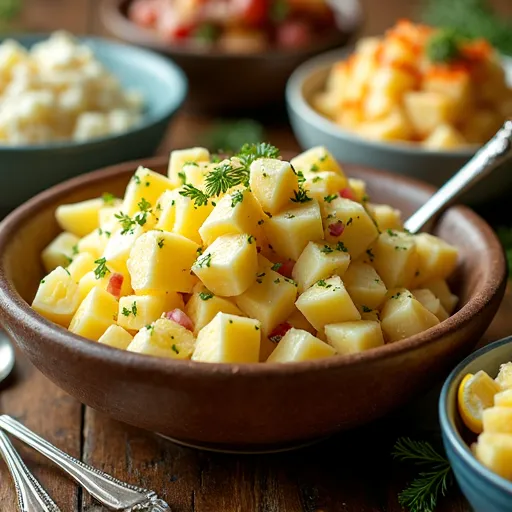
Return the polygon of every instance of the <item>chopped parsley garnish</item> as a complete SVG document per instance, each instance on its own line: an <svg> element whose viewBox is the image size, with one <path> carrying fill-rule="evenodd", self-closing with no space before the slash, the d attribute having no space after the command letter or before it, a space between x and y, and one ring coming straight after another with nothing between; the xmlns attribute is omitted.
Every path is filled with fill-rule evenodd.
<svg viewBox="0 0 512 512"><path fill-rule="evenodd" d="M249 235L247 238L247 240L248 244L252 244L255 239L253 235Z"/></svg>
<svg viewBox="0 0 512 512"><path fill-rule="evenodd" d="M312 183L316 183L323 180L324 179L318 176L316 176L312 179Z"/></svg>
<svg viewBox="0 0 512 512"><path fill-rule="evenodd" d="M103 258L99 259L94 262L97 266L94 272L96 279L101 279L105 277L107 273L108 273L112 272L107 268L106 263L106 258Z"/></svg>
<svg viewBox="0 0 512 512"><path fill-rule="evenodd" d="M324 200L325 202L330 203L338 197L338 195L337 194L334 194L326 196L325 195Z"/></svg>
<svg viewBox="0 0 512 512"><path fill-rule="evenodd" d="M277 272L278 272L280 268L281 268L283 264L281 263L274 263L276 264L272 265L271 270Z"/></svg>
<svg viewBox="0 0 512 512"><path fill-rule="evenodd" d="M373 311L372 309L364 305L362 305L362 311L366 313L368 313Z"/></svg>
<svg viewBox="0 0 512 512"><path fill-rule="evenodd" d="M369 201L369 197L366 193L364 196L363 194L362 201L363 202L367 202Z"/></svg>
<svg viewBox="0 0 512 512"><path fill-rule="evenodd" d="M79 251L78 244L74 244L76 245L73 245L72 250L72 255L78 255L79 253Z"/></svg>
<svg viewBox="0 0 512 512"><path fill-rule="evenodd" d="M344 244L343 242L339 241L336 245L336 250L342 252L348 252L348 250Z"/></svg>
<svg viewBox="0 0 512 512"><path fill-rule="evenodd" d="M177 354L179 354L180 353L176 345L177 344L173 344L171 348L173 351L174 352Z"/></svg>
<svg viewBox="0 0 512 512"><path fill-rule="evenodd" d="M154 332L154 326L152 325L146 325L146 328L149 332L150 330L150 335L152 336Z"/></svg>
<svg viewBox="0 0 512 512"><path fill-rule="evenodd" d="M398 299L400 297L401 293L402 292L397 292L396 294L391 296L392 299Z"/></svg>
<svg viewBox="0 0 512 512"><path fill-rule="evenodd" d="M67 274L70 276L71 275L68 269L66 268L63 269L67 272Z"/></svg>
<svg viewBox="0 0 512 512"><path fill-rule="evenodd" d="M347 226L351 225L353 223L353 219L354 218L350 217L347 222L346 225Z"/></svg>
<svg viewBox="0 0 512 512"><path fill-rule="evenodd" d="M299 185L299 189L298 191L294 191L294 196L295 197L291 198L292 202L299 203L305 203L312 200L312 198L307 195L307 190L304 189L302 185Z"/></svg>
<svg viewBox="0 0 512 512"><path fill-rule="evenodd" d="M43 279L39 282L42 284L45 284L46 280L45 282L45 279Z"/></svg>
<svg viewBox="0 0 512 512"><path fill-rule="evenodd" d="M103 201L105 205L111 205L114 203L115 197L113 194L109 193L103 193L102 198Z"/></svg>
<svg viewBox="0 0 512 512"><path fill-rule="evenodd" d="M310 168L310 172L318 172L319 170L319 166L315 164L312 164Z"/></svg>
<svg viewBox="0 0 512 512"><path fill-rule="evenodd" d="M373 262L374 260L375 254L374 256L373 252L371 248L367 250L366 249L366 254L369 256L370 260L370 262Z"/></svg>
<svg viewBox="0 0 512 512"><path fill-rule="evenodd" d="M158 241L158 246L160 249L164 247L164 239L162 238L161 237Z"/></svg>
<svg viewBox="0 0 512 512"><path fill-rule="evenodd" d="M461 38L454 30L446 29L442 29L433 34L427 42L426 47L426 53L429 60L434 63L448 63L458 59L461 55Z"/></svg>
<svg viewBox="0 0 512 512"><path fill-rule="evenodd" d="M232 201L231 202L231 207L233 207L233 208L238 204L242 202L244 198L244 196L243 192L239 190L240 191L235 191L231 196Z"/></svg>
<svg viewBox="0 0 512 512"><path fill-rule="evenodd" d="M319 280L316 284L321 287L330 288L333 286L331 284L327 284L325 280Z"/></svg>
<svg viewBox="0 0 512 512"><path fill-rule="evenodd" d="M206 301L212 298L213 298L214 294L208 291L209 292L200 292L199 295L200 299L204 301Z"/></svg>
<svg viewBox="0 0 512 512"><path fill-rule="evenodd" d="M217 166L209 172L205 179L205 192L208 197L215 197L227 192L231 188L241 184L248 184L249 176L248 168L236 166L229 162L224 162Z"/></svg>
<svg viewBox="0 0 512 512"><path fill-rule="evenodd" d="M199 167L198 163L193 161L188 161L184 163L184 166L192 166Z"/></svg>
<svg viewBox="0 0 512 512"><path fill-rule="evenodd" d="M257 331L261 329L260 328L259 326L255 326L255 330Z"/></svg>
<svg viewBox="0 0 512 512"><path fill-rule="evenodd" d="M395 250L402 250L406 251L407 249L407 247L401 246L395 246Z"/></svg>
<svg viewBox="0 0 512 512"><path fill-rule="evenodd" d="M280 278L276 278L273 282L276 284L279 284L281 282Z"/></svg>
<svg viewBox="0 0 512 512"><path fill-rule="evenodd" d="M324 245L324 246L321 250L321 252L326 254L334 252L332 248L330 246L326 245Z"/></svg>
<svg viewBox="0 0 512 512"><path fill-rule="evenodd" d="M67 254L63 254L63 257L67 259L65 260L69 263L67 264L71 264L73 260L73 258L70 258L72 257L65 255Z"/></svg>
<svg viewBox="0 0 512 512"><path fill-rule="evenodd" d="M211 265L212 254L210 253L205 253L200 256L196 261L197 266L201 268L206 267L210 267Z"/></svg>
<svg viewBox="0 0 512 512"><path fill-rule="evenodd" d="M135 225L135 221L132 219L127 215L122 212L117 213L113 216L118 220L121 225L122 229L121 233L122 235L128 233L133 234L133 229Z"/></svg>
<svg viewBox="0 0 512 512"><path fill-rule="evenodd" d="M398 236L397 233L396 233L392 230L388 228L387 230L387 234L392 237L396 237Z"/></svg>
<svg viewBox="0 0 512 512"><path fill-rule="evenodd" d="M295 215L294 215L290 213L286 213L285 216L286 219L291 219L295 218Z"/></svg>
<svg viewBox="0 0 512 512"><path fill-rule="evenodd" d="M298 178L298 183L301 184L305 182L306 180L306 179L302 171L297 171L296 174ZM293 170L293 167L292 168Z"/></svg>
<svg viewBox="0 0 512 512"><path fill-rule="evenodd" d="M133 177L134 182L138 185L142 184L141 183L141 180L139 176L136 173Z"/></svg>
<svg viewBox="0 0 512 512"><path fill-rule="evenodd" d="M185 185L187 180L187 178L185 172L181 171L179 173L178 171L178 176L181 181L182 185Z"/></svg>
<svg viewBox="0 0 512 512"><path fill-rule="evenodd" d="M132 304L131 309L129 309L125 307L123 307L122 311L122 315L127 317L131 315L132 313L135 318L137 315L137 311L138 313L136 301L135 303L135 300Z"/></svg>
<svg viewBox="0 0 512 512"><path fill-rule="evenodd" d="M258 222L258 225L262 225L264 222L263 218L262 220L261 218Z"/></svg>
<svg viewBox="0 0 512 512"><path fill-rule="evenodd" d="M327 160L328 156L329 155L325 154L319 158L320 163L321 162L325 162Z"/></svg>

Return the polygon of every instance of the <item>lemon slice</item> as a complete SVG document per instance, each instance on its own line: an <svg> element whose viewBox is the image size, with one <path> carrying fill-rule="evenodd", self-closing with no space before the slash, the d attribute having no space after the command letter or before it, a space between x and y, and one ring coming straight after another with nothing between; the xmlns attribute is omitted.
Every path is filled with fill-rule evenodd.
<svg viewBox="0 0 512 512"><path fill-rule="evenodd" d="M460 384L458 391L458 406L459 412L466 426L472 431L477 434L481 433L483 429L482 422L482 414L483 410L494 405L494 395L500 391L499 385L484 371L478 371L475 375L471 374L466 375Z"/></svg>

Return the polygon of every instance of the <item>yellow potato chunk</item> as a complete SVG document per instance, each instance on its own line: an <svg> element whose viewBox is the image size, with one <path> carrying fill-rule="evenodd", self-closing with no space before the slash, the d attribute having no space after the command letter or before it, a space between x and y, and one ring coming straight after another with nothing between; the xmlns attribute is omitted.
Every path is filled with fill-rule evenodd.
<svg viewBox="0 0 512 512"><path fill-rule="evenodd" d="M452 294L445 280L441 279L437 279L424 283L422 286L432 291L435 296L440 300L441 304L450 316L452 314L458 302L458 298L456 295Z"/></svg>
<svg viewBox="0 0 512 512"><path fill-rule="evenodd" d="M298 190L298 178L289 163L278 159L269 159L268 158L255 160L251 165L250 170L250 184L251 190L258 201L263 211L268 212L273 215L286 208L290 204L290 199L294 197L294 191Z"/></svg>
<svg viewBox="0 0 512 512"><path fill-rule="evenodd" d="M296 329L304 330L312 334L316 334L316 329L310 324L304 316L299 310L295 308L294 312L289 316L286 322Z"/></svg>
<svg viewBox="0 0 512 512"><path fill-rule="evenodd" d="M297 307L311 324L318 331L322 331L327 324L337 323L355 320L360 320L361 316L349 295L344 285L339 276L335 276L328 279L320 281L300 295L296 302Z"/></svg>
<svg viewBox="0 0 512 512"><path fill-rule="evenodd" d="M133 289L137 292L145 290L174 291L190 293L197 280L190 270L196 258L199 247L196 243L180 235L165 232L149 231L138 238L133 245L127 264L131 279Z"/></svg>
<svg viewBox="0 0 512 512"><path fill-rule="evenodd" d="M140 204L143 200L148 202L151 207L155 207L160 196L167 190L174 188L173 184L164 176L141 166L137 170L128 185L125 194L122 207L122 211L127 215L131 217L140 211Z"/></svg>
<svg viewBox="0 0 512 512"><path fill-rule="evenodd" d="M72 319L69 328L70 331L76 334L92 340L98 341L110 325L114 324L117 316L118 304L116 299L109 293L99 287L94 287L80 305Z"/></svg>
<svg viewBox="0 0 512 512"><path fill-rule="evenodd" d="M414 335L424 331L439 323L439 319L418 301L412 295L408 290L402 289L390 290L390 297L384 305L381 314L381 327L387 339L391 342L397 341Z"/></svg>
<svg viewBox="0 0 512 512"><path fill-rule="evenodd" d="M323 236L322 219L319 204L315 199L288 209L267 219L263 227L266 237L273 248L280 256L294 260L298 259L302 252L308 244L310 240L321 240Z"/></svg>
<svg viewBox="0 0 512 512"><path fill-rule="evenodd" d="M400 108L395 107L388 115L380 119L373 121L367 121L360 123L355 130L362 136L369 139L379 141L385 141L408 140L411 135L411 129L408 120Z"/></svg>
<svg viewBox="0 0 512 512"><path fill-rule="evenodd" d="M116 325L111 325L99 339L99 343L123 350L126 350L130 344L133 340L133 336L120 326Z"/></svg>
<svg viewBox="0 0 512 512"><path fill-rule="evenodd" d="M363 180L350 178L348 180L350 190L353 192L354 200L360 203L364 202L367 197L366 190L366 184Z"/></svg>
<svg viewBox="0 0 512 512"><path fill-rule="evenodd" d="M268 268L259 266L256 280L247 291L235 298L236 305L248 316L257 319L261 322L262 334L268 336L276 326L286 321L295 309L294 305L297 294L297 290L296 286L292 281L285 278L276 272Z"/></svg>
<svg viewBox="0 0 512 512"><path fill-rule="evenodd" d="M122 200L116 198L111 199L103 199L103 205L100 209L98 213L99 227L105 230L110 231L115 231L114 227L117 225L118 221L114 216L119 213L122 208Z"/></svg>
<svg viewBox="0 0 512 512"><path fill-rule="evenodd" d="M352 262L343 277L344 284L349 294L356 305L360 306L364 311L378 309L386 297L387 289L384 283L373 267L364 263Z"/></svg>
<svg viewBox="0 0 512 512"><path fill-rule="evenodd" d="M371 90L377 90L386 95L396 100L399 100L405 92L414 88L416 84L416 79L415 75L396 66L386 66L376 69L371 78Z"/></svg>
<svg viewBox="0 0 512 512"><path fill-rule="evenodd" d="M185 312L194 323L194 333L195 335L212 320L220 312L233 315L244 316L242 312L234 303L227 299L216 296L202 285L200 291L195 291L187 303L185 308Z"/></svg>
<svg viewBox="0 0 512 512"><path fill-rule="evenodd" d="M329 324L325 326L325 333L328 343L333 346L337 353L341 355L353 354L384 345L384 339L379 322L362 320L333 324Z"/></svg>
<svg viewBox="0 0 512 512"><path fill-rule="evenodd" d="M198 335L192 359L196 361L215 363L250 363L259 361L261 331L259 322L253 319L219 312L210 323L201 330Z"/></svg>
<svg viewBox="0 0 512 512"><path fill-rule="evenodd" d="M157 222L155 226L155 229L172 232L175 223L176 213L176 201L179 200L180 195L179 193L181 189L166 190L158 200L155 207L156 212L156 218Z"/></svg>
<svg viewBox="0 0 512 512"><path fill-rule="evenodd" d="M341 176L346 177L341 167L337 162L329 151L324 146L319 146L307 150L291 160L290 163L296 172L302 172L306 176L322 171L330 171L335 172Z"/></svg>
<svg viewBox="0 0 512 512"><path fill-rule="evenodd" d="M86 252L92 255L94 259L99 259L103 253L108 243L111 233L100 229L96 229L78 241L78 251L81 253Z"/></svg>
<svg viewBox="0 0 512 512"><path fill-rule="evenodd" d="M494 405L499 407L503 407L512 408L512 388L508 388L495 394L494 399Z"/></svg>
<svg viewBox="0 0 512 512"><path fill-rule="evenodd" d="M214 208L211 202L206 205L196 206L193 200L178 194L174 202L174 220L171 231L174 233L181 235L201 245L202 241L199 230Z"/></svg>
<svg viewBox="0 0 512 512"><path fill-rule="evenodd" d="M292 274L293 279L298 283L298 290L300 294L318 281L336 275L343 277L350 263L350 257L345 247L336 244L309 242L299 257L293 269Z"/></svg>
<svg viewBox="0 0 512 512"><path fill-rule="evenodd" d="M128 330L137 331L152 323L162 316L162 314L175 309L184 309L183 297L178 292L169 292L155 295L141 295L143 296L132 295L124 296L119 299L119 304L117 320L118 325Z"/></svg>
<svg viewBox="0 0 512 512"><path fill-rule="evenodd" d="M476 443L475 454L478 460L492 471L509 480L512 480L512 435L507 433L490 433L484 432L478 438L478 442Z"/></svg>
<svg viewBox="0 0 512 512"><path fill-rule="evenodd" d="M63 267L67 267L70 263L78 250L78 246L77 246L79 239L77 236L67 232L65 232L58 235L42 252L42 260L46 273L50 272L59 266Z"/></svg>
<svg viewBox="0 0 512 512"><path fill-rule="evenodd" d="M110 271L102 277L98 277L93 270L86 273L82 277L78 282L78 285L80 297L80 301L83 301L93 288L98 287L106 291L113 273L117 273L123 275L123 280L120 293L122 295L127 295L132 293L130 277L126 270L120 271L115 270L109 263L107 267ZM98 268L98 263L94 262L94 269Z"/></svg>
<svg viewBox="0 0 512 512"><path fill-rule="evenodd" d="M380 231L384 231L388 229L395 230L403 230L403 225L401 217L401 213L399 210L395 209L388 205L367 203L366 208L377 225Z"/></svg>
<svg viewBox="0 0 512 512"><path fill-rule="evenodd" d="M347 179L343 176L333 171L320 171L315 173L311 173L306 179L303 185L304 189L308 191L308 195L319 202L322 209L324 205L324 198L338 193L347 187Z"/></svg>
<svg viewBox="0 0 512 512"><path fill-rule="evenodd" d="M189 359L194 349L195 339L191 332L179 324L171 320L164 318L160 318L151 325L146 326L137 333L127 349L127 351L148 355L173 359Z"/></svg>
<svg viewBox="0 0 512 512"><path fill-rule="evenodd" d="M242 234L240 235L224 235L218 238L209 247L205 253L198 257L192 268L192 270L208 289L217 295L228 297L239 295L248 289L257 277L258 264L256 242L252 235Z"/></svg>
<svg viewBox="0 0 512 512"><path fill-rule="evenodd" d="M179 176L181 183L187 183L199 188L203 188L204 186L205 178L209 171L213 169L217 165L209 162L187 162L183 167L180 175Z"/></svg>
<svg viewBox="0 0 512 512"><path fill-rule="evenodd" d="M57 208L55 215L60 227L65 231L69 232L79 237L83 237L99 227L99 211L104 205L102 198L97 198L77 203L62 205Z"/></svg>
<svg viewBox="0 0 512 512"><path fill-rule="evenodd" d="M398 287L406 287L410 286L417 271L418 265L418 255L416 250L415 237L406 233L392 230L387 230L380 234L376 242L372 247L370 255L370 262L384 282L388 289Z"/></svg>
<svg viewBox="0 0 512 512"><path fill-rule="evenodd" d="M89 272L93 271L96 266L95 261L92 255L84 252L79 254L74 257L72 263L70 263L67 269L71 276L73 280L77 283L81 280L83 276Z"/></svg>
<svg viewBox="0 0 512 512"><path fill-rule="evenodd" d="M306 331L292 328L284 336L267 360L270 363L287 363L305 361L319 359L333 356L335 352L333 348L313 335Z"/></svg>
<svg viewBox="0 0 512 512"><path fill-rule="evenodd" d="M127 262L135 242L144 232L144 228L139 225L135 225L126 232L124 230L120 230L111 235L106 245L103 256L110 264L115 266L120 269L127 270Z"/></svg>
<svg viewBox="0 0 512 512"><path fill-rule="evenodd" d="M263 223L261 208L252 193L247 190L238 190L224 196L217 202L215 207L211 213L204 222L199 231L201 238L206 245L212 244L215 239L223 235L232 234L249 234L255 237L259 241L262 237L262 231L261 226Z"/></svg>
<svg viewBox="0 0 512 512"><path fill-rule="evenodd" d="M35 297L32 304L32 308L47 319L64 327L68 327L74 314L77 310L80 304L80 297L77 285L68 272L62 267L58 267L41 281Z"/></svg>
<svg viewBox="0 0 512 512"><path fill-rule="evenodd" d="M441 304L440 300L433 294L431 290L427 289L416 289L411 292L416 299L431 312L441 321L446 320L449 316L448 314Z"/></svg>
<svg viewBox="0 0 512 512"><path fill-rule="evenodd" d="M498 375L496 379L497 384L503 389L512 389L512 363L506 363L501 365Z"/></svg>
<svg viewBox="0 0 512 512"><path fill-rule="evenodd" d="M449 124L441 124L436 127L426 139L422 143L425 148L432 150L444 150L456 148L462 145L466 144L466 140L458 130Z"/></svg>
<svg viewBox="0 0 512 512"><path fill-rule="evenodd" d="M458 257L458 249L439 238L426 233L421 233L414 237L418 259L418 270L414 278L414 284L417 286L428 281L439 279L445 279L452 274L457 265Z"/></svg>
<svg viewBox="0 0 512 512"><path fill-rule="evenodd" d="M512 434L512 408L500 406L495 406L482 411L483 431L487 433L495 433Z"/></svg>
<svg viewBox="0 0 512 512"><path fill-rule="evenodd" d="M323 220L324 234L326 240L333 243L341 242L345 245L352 259L356 259L360 255L376 240L379 234L374 222L361 204L349 199L338 197L329 202L325 206L325 211Z"/></svg>
<svg viewBox="0 0 512 512"><path fill-rule="evenodd" d="M206 148L198 147L188 149L176 150L171 151L170 155L168 171L168 177L171 183L175 188L183 184L183 179L179 176L183 171L184 166L188 163L192 162L194 163L205 162L205 163L210 161L210 156L209 152Z"/></svg>

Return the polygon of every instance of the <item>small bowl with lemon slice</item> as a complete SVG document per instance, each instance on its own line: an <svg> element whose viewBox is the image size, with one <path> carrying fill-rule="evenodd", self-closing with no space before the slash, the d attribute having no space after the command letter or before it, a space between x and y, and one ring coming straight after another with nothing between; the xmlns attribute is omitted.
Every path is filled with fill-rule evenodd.
<svg viewBox="0 0 512 512"><path fill-rule="evenodd" d="M508 512L512 510L512 362L512 336L493 343L475 352L459 364L450 375L444 384L439 403L439 412L444 444L456 478L463 492L476 512Z"/></svg>

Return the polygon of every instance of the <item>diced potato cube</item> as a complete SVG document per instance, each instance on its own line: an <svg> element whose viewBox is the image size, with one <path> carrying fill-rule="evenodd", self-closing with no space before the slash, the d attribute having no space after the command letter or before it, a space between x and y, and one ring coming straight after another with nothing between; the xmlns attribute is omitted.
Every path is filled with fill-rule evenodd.
<svg viewBox="0 0 512 512"><path fill-rule="evenodd" d="M337 162L329 151L324 146L319 146L310 149L302 153L290 161L291 166L295 169L296 172L302 172L306 176L322 171L330 171L335 172L341 176L346 177L341 167Z"/></svg>
<svg viewBox="0 0 512 512"><path fill-rule="evenodd" d="M366 138L378 141L385 141L408 140L411 135L411 128L408 120L400 108L395 107L388 115L380 119L372 121L368 121L360 123L357 128L357 133Z"/></svg>
<svg viewBox="0 0 512 512"><path fill-rule="evenodd" d="M379 322L362 320L333 324L329 324L325 326L325 333L329 344L332 345L338 354L343 355L356 353L384 345L384 340Z"/></svg>
<svg viewBox="0 0 512 512"><path fill-rule="evenodd" d="M179 174L183 172L183 168L187 163L192 162L196 163L203 162L210 162L210 156L209 152L206 148L198 147L188 149L176 150L171 151L170 155L168 171L168 177L171 183L175 187L182 185L182 180Z"/></svg>
<svg viewBox="0 0 512 512"><path fill-rule="evenodd" d="M211 213L214 208L211 202L206 205L196 206L193 200L178 194L176 197L174 205L174 220L172 228L172 232L183 236L199 244L203 243L199 233L199 229Z"/></svg>
<svg viewBox="0 0 512 512"><path fill-rule="evenodd" d="M212 244L216 238L223 235L234 234L249 234L255 237L258 241L262 238L262 234L263 214L261 208L252 193L247 190L239 190L224 196L217 202L215 207L203 224L199 230L200 235L203 241L207 245Z"/></svg>
<svg viewBox="0 0 512 512"><path fill-rule="evenodd" d="M159 199L155 207L156 212L156 218L157 222L154 229L172 232L175 223L176 215L176 202L181 197L179 193L181 189L166 190Z"/></svg>
<svg viewBox="0 0 512 512"><path fill-rule="evenodd" d="M217 295L230 297L239 295L248 289L255 280L258 268L256 241L251 235L243 234L239 235L224 235L216 239L202 255L198 257L192 268L192 270L208 289Z"/></svg>
<svg viewBox="0 0 512 512"><path fill-rule="evenodd" d="M120 230L111 235L106 245L103 256L109 263L119 269L126 270L127 268L127 262L135 242L144 232L144 228L139 225L135 225L127 232Z"/></svg>
<svg viewBox="0 0 512 512"><path fill-rule="evenodd" d="M284 336L267 360L270 363L287 363L305 361L324 358L333 356L335 352L333 348L311 334L309 332L292 328Z"/></svg>
<svg viewBox="0 0 512 512"><path fill-rule="evenodd" d="M250 184L251 190L258 201L263 211L271 213L273 215L287 207L294 196L294 191L298 190L298 179L289 162L275 159L258 159L251 164L250 171Z"/></svg>
<svg viewBox="0 0 512 512"><path fill-rule="evenodd" d="M236 304L247 316L258 319L261 323L262 331L263 336L268 336L274 328L285 321L291 315L295 308L294 304L297 296L297 289L295 284L281 275L265 266L258 267L258 276L255 282L247 291L235 298Z"/></svg>
<svg viewBox="0 0 512 512"><path fill-rule="evenodd" d="M433 294L431 290L427 289L416 289L411 292L416 299L431 312L441 321L446 320L449 316L448 314L441 304L440 300Z"/></svg>
<svg viewBox="0 0 512 512"><path fill-rule="evenodd" d="M395 209L388 205L380 204L366 203L366 209L374 220L381 231L384 231L388 229L395 230L403 230L403 225L401 217L401 213L399 210Z"/></svg>
<svg viewBox="0 0 512 512"><path fill-rule="evenodd" d="M458 130L452 126L447 124L442 124L437 126L423 142L423 146L432 150L443 150L455 148L467 144L466 140Z"/></svg>
<svg viewBox="0 0 512 512"><path fill-rule="evenodd" d="M186 183L200 188L204 187L205 177L211 169L217 165L209 162L188 162L183 166L180 176L179 174L180 184Z"/></svg>
<svg viewBox="0 0 512 512"><path fill-rule="evenodd" d="M259 361L261 331L259 322L257 320L219 312L210 323L201 330L198 335L192 359L196 361L215 363L250 363Z"/></svg>
<svg viewBox="0 0 512 512"><path fill-rule="evenodd" d="M381 327L387 339L391 342L397 341L414 335L424 331L439 323L439 319L418 301L412 295L408 290L402 289L389 291L390 297L384 305L381 314Z"/></svg>
<svg viewBox="0 0 512 512"><path fill-rule="evenodd" d="M189 359L194 349L195 339L192 333L184 327L174 321L164 318L160 318L150 325L142 329L137 333L132 342L127 349L128 351L142 354L174 359Z"/></svg>
<svg viewBox="0 0 512 512"><path fill-rule="evenodd" d="M435 92L448 97L455 103L459 115L467 111L472 93L472 80L469 72L462 70L447 71L442 68L433 67L426 75L423 79L422 85L424 90Z"/></svg>
<svg viewBox="0 0 512 512"><path fill-rule="evenodd" d="M166 312L176 309L184 309L183 297L177 292L164 293L138 296L134 295L124 296L119 299L119 304L117 320L118 325L128 330L137 331L154 322Z"/></svg>
<svg viewBox="0 0 512 512"><path fill-rule="evenodd" d="M351 200L339 197L325 205L325 212L323 222L325 239L333 243L342 242L347 249L352 259L356 259L360 255L376 240L379 234L374 222L361 204Z"/></svg>
<svg viewBox="0 0 512 512"><path fill-rule="evenodd" d="M97 277L94 271L90 271L83 275L81 279L78 281L78 285L80 297L80 301L83 301L93 288L98 287L106 291L109 286L110 280L115 273L122 275L122 281L120 295L128 295L132 293L131 281L128 273L126 270L120 271L116 270L112 265L106 267L111 271L100 278ZM94 268L98 268L98 264L95 261Z"/></svg>
<svg viewBox="0 0 512 512"><path fill-rule="evenodd" d="M482 413L483 429L485 433L495 433L512 434L512 408L496 406L486 409L484 409Z"/></svg>
<svg viewBox="0 0 512 512"><path fill-rule="evenodd" d="M130 181L125 192L122 209L123 212L130 217L139 212L140 208L139 204L144 200L150 204L150 207L154 208L160 196L167 190L175 188L169 179L162 175L141 166L139 167Z"/></svg>
<svg viewBox="0 0 512 512"><path fill-rule="evenodd" d="M350 296L356 305L360 306L364 310L371 310L378 309L386 297L387 289L383 281L372 266L364 263L352 262L343 277L344 284Z"/></svg>
<svg viewBox="0 0 512 512"><path fill-rule="evenodd" d="M425 233L420 233L414 237L418 259L418 270L413 279L415 286L420 285L425 282L437 279L445 279L452 274L457 265L458 257L458 250L453 246L441 239L432 235Z"/></svg>
<svg viewBox="0 0 512 512"><path fill-rule="evenodd" d="M57 208L55 215L60 227L65 231L69 232L79 237L83 237L99 227L99 211L104 205L102 198L97 198L77 203L62 205Z"/></svg>
<svg viewBox="0 0 512 512"><path fill-rule="evenodd" d="M389 115L393 108L396 104L395 100L391 96L384 93L380 90L371 90L366 96L363 101L363 105L364 117L369 120L376 120Z"/></svg>
<svg viewBox="0 0 512 512"><path fill-rule="evenodd" d="M371 251L370 261L384 282L388 289L398 287L408 287L412 282L418 267L418 256L414 237L408 233L391 230L387 230L380 234Z"/></svg>
<svg viewBox="0 0 512 512"><path fill-rule="evenodd" d="M185 312L190 318L194 324L194 333L195 335L212 320L220 312L233 315L244 316L242 311L230 300L216 296L202 285L200 291L195 291L187 303L185 308Z"/></svg>
<svg viewBox="0 0 512 512"><path fill-rule="evenodd" d="M317 331L322 331L327 324L337 323L355 320L360 320L361 316L349 295L344 285L339 276L335 276L325 280L320 281L300 295L296 302L296 306Z"/></svg>
<svg viewBox="0 0 512 512"><path fill-rule="evenodd" d="M264 232L274 250L282 257L297 260L310 240L321 240L323 236L322 219L319 205L316 200L312 200L288 209L266 220L263 226Z"/></svg>
<svg viewBox="0 0 512 512"><path fill-rule="evenodd" d="M130 344L133 340L133 336L120 326L116 325L111 325L99 339L99 343L123 350L126 350Z"/></svg>
<svg viewBox="0 0 512 512"><path fill-rule="evenodd" d="M69 328L71 332L89 339L97 341L103 335L110 325L114 324L117 316L118 304L116 299L109 293L99 287L94 287L80 305L72 319Z"/></svg>
<svg viewBox="0 0 512 512"><path fill-rule="evenodd" d="M110 237L112 233L104 231L100 229L96 229L78 241L78 251L81 253L86 252L92 255L94 259L99 259L103 253L106 247Z"/></svg>
<svg viewBox="0 0 512 512"><path fill-rule="evenodd" d="M68 327L74 314L77 310L80 304L80 298L77 284L75 282L64 268L58 267L41 281L35 297L32 304L32 308L47 319L64 327Z"/></svg>
<svg viewBox="0 0 512 512"><path fill-rule="evenodd" d="M319 280L328 278L334 275L343 276L349 265L350 261L350 257L344 246L337 246L336 244L309 242L299 257L293 269L292 274L293 279L298 283L298 290L300 294Z"/></svg>
<svg viewBox="0 0 512 512"><path fill-rule="evenodd" d="M402 69L396 66L379 67L373 74L371 80L371 85L370 90L379 91L383 94L397 100L401 99L402 95L407 91L414 89L417 81L415 74L406 69Z"/></svg>
<svg viewBox="0 0 512 512"><path fill-rule="evenodd" d="M512 363L505 363L500 366L500 368L497 378L496 376L496 381L502 389L512 389Z"/></svg>
<svg viewBox="0 0 512 512"><path fill-rule="evenodd" d="M316 334L316 329L310 324L304 316L299 310L295 308L294 312L289 316L286 322L296 329L304 330L312 334Z"/></svg>
<svg viewBox="0 0 512 512"><path fill-rule="evenodd" d="M512 481L512 434L490 433L484 432L479 436L475 452L477 459L491 470L501 476Z"/></svg>
<svg viewBox="0 0 512 512"><path fill-rule="evenodd" d="M77 283L81 280L83 276L89 272L93 271L96 266L95 261L92 255L88 253L84 252L79 254L74 257L72 263L70 263L67 269L71 276L73 280Z"/></svg>
<svg viewBox="0 0 512 512"><path fill-rule="evenodd" d="M366 187L366 182L360 179L348 178L349 189L352 194L354 201L361 203L365 202L367 200ZM352 196L347 198L352 199Z"/></svg>
<svg viewBox="0 0 512 512"><path fill-rule="evenodd" d="M71 233L65 232L58 235L42 252L42 259L45 270L48 274L50 272L59 266L63 267L67 267L70 263L78 250L78 245L79 238Z"/></svg>
<svg viewBox="0 0 512 512"><path fill-rule="evenodd" d="M311 173L306 179L304 183L304 189L308 191L309 196L317 200L322 208L324 204L324 198L340 192L338 191L345 189L348 185L347 179L343 176L333 171L320 171L315 173Z"/></svg>
<svg viewBox="0 0 512 512"><path fill-rule="evenodd" d="M441 302L441 304L448 314L452 314L458 302L458 298L456 295L452 294L445 280L441 279L436 279L423 284L423 288L430 289L433 293Z"/></svg>
<svg viewBox="0 0 512 512"><path fill-rule="evenodd" d="M494 399L494 405L499 407L503 407L512 408L512 388L508 388L495 394Z"/></svg>
<svg viewBox="0 0 512 512"><path fill-rule="evenodd" d="M142 235L136 240L130 253L127 265L131 277L132 287L136 292L144 290L175 291L186 293L190 293L194 285L198 281L196 277L192 275L190 270L196 258L199 247L196 243L180 235L165 232L151 231Z"/></svg>

